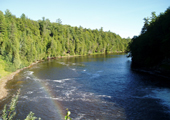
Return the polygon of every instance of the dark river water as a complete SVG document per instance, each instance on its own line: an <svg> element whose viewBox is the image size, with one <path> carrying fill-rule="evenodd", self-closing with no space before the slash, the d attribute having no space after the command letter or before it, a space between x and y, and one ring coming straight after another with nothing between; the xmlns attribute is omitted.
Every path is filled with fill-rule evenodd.
<svg viewBox="0 0 170 120"><path fill-rule="evenodd" d="M44 120L59 120L63 119L67 108L71 111L71 118L74 120L170 120L170 83L164 81L169 80L167 79L152 75L137 72L131 69L131 59L127 58L125 54L109 54L107 55L101 55L77 57L65 58L53 60L46 61L39 63L35 65L30 68L26 69L15 76L14 79L8 82L6 87L9 91L8 97L0 101L0 110L2 110L4 104L9 104L12 94L16 93L17 89L21 88L21 91L16 110L17 113L15 119L19 119L23 120L31 110L36 115L34 116L40 117Z"/></svg>

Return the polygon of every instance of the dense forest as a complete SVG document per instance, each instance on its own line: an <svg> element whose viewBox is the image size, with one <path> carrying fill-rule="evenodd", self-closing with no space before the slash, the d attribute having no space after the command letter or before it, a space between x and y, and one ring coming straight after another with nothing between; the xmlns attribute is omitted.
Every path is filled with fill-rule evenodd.
<svg viewBox="0 0 170 120"><path fill-rule="evenodd" d="M163 13L159 13L161 14L157 16L155 12L152 12L151 17L149 18L144 18L144 25L139 36L134 36L129 44L128 48L129 48L128 52L130 52L130 55L132 58L133 63L136 63L136 65L148 67L151 67L159 65L163 65L167 67L170 66L170 7Z"/></svg>
<svg viewBox="0 0 170 120"><path fill-rule="evenodd" d="M98 29L93 30L80 27L72 27L69 25L63 25L61 19L57 19L56 22L50 22L50 20L43 17L42 20L35 21L30 19L23 13L19 19L14 15L12 15L10 11L6 10L4 14L1 10L0 13L0 60L6 63L6 67L4 68L8 71L14 71L29 65L33 62L40 60L49 58L54 57L74 55L85 55L97 53L123 52L124 52L127 47L130 40L129 38L123 39L118 35L109 31L104 33L103 28L96 30Z"/></svg>

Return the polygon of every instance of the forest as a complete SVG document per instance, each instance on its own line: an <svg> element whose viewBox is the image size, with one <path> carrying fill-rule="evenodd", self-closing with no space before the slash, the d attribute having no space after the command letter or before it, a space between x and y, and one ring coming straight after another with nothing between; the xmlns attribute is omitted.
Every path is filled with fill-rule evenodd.
<svg viewBox="0 0 170 120"><path fill-rule="evenodd" d="M1 10L0 13L0 62L3 62L5 71L11 71L11 72L29 65L37 60L41 60L54 57L68 56L83 55L87 55L99 53L125 52L129 42L131 41L130 38L125 39L116 34L109 31L105 32L102 27L98 31L97 29L93 30L84 28L80 26L78 27L73 27L69 25L63 25L61 19L57 19L56 22L52 22L44 17L40 20L36 21L30 19L23 13L19 19L14 15L7 9L4 14Z"/></svg>
<svg viewBox="0 0 170 120"><path fill-rule="evenodd" d="M129 56L133 57L132 58L132 62L139 66L151 67L158 66L158 65L163 67L170 68L170 7L163 13L159 13L161 14L157 16L155 12L153 12L151 13L151 17L144 18L144 23L143 27L139 36L134 36L129 44L128 48Z"/></svg>

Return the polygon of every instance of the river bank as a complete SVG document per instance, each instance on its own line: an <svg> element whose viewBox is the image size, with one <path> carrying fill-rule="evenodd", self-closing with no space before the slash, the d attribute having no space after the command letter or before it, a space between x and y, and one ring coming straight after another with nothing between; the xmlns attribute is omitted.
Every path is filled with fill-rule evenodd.
<svg viewBox="0 0 170 120"><path fill-rule="evenodd" d="M16 71L9 74L1 78L0 79L0 100L5 98L8 94L8 90L5 88L6 84L9 80L13 79L14 76L23 70L27 68L29 68L34 65L44 60L39 60L31 64L27 67L21 68L23 69L16 70ZM47 60L51 59L64 58L69 57L67 58L73 57L77 57L82 55L65 55L67 56L62 56L52 57L48 57Z"/></svg>
<svg viewBox="0 0 170 120"><path fill-rule="evenodd" d="M23 70L27 68L29 68L34 65L44 60L39 60L31 64L27 67L21 68L23 69L16 70L16 71L9 74L1 78L0 79L0 100L5 98L8 94L8 92L6 88L5 89L6 84L9 80L13 79L14 76ZM74 57L83 56L81 55L68 55L70 54L63 56L51 57L47 57L47 60L60 58L64 58L69 57L67 58ZM96 55L95 53L94 55Z"/></svg>
<svg viewBox="0 0 170 120"><path fill-rule="evenodd" d="M14 72L13 72L10 74L4 77L0 78L0 100L4 98L8 95L8 92L6 88L5 89L6 84L9 80L13 79L13 77L21 71L34 65L40 62L41 61L37 61L33 63L27 67L25 67Z"/></svg>
<svg viewBox="0 0 170 120"><path fill-rule="evenodd" d="M0 100L4 98L8 95L8 92L6 88L5 89L6 84L9 80L13 79L13 77L21 71L34 65L35 64L39 63L40 62L44 60L40 60L38 61L37 61L33 63L27 67L25 67L16 71L11 73L8 75L4 77L0 78ZM70 55L68 54L64 56L50 57L48 57L47 60L53 59L64 58L69 57L67 58L73 57L88 56L86 55ZM106 53L94 53L92 54L87 54L90 55L104 54ZM125 53L121 51L115 51L117 52L113 52L116 53ZM112 53L108 53L106 54L110 54Z"/></svg>

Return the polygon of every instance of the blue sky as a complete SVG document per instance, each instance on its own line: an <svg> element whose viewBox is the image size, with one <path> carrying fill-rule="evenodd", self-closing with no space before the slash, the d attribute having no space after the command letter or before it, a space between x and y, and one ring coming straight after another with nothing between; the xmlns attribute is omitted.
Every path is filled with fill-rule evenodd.
<svg viewBox="0 0 170 120"><path fill-rule="evenodd" d="M42 17L48 18L51 22L55 22L59 17L62 21L62 24L67 24L73 26L81 26L84 28L96 29L100 29L102 26L104 31L109 31L109 30L119 35L124 38L131 37L135 35L139 35L142 27L143 27L143 18L151 16L151 12L155 11L158 16L161 12L164 12L169 6L170 8L170 1L168 0L0 0L0 10L5 13L5 9L9 9L11 13L17 17L20 17L23 12L29 19L36 20L42 19Z"/></svg>

